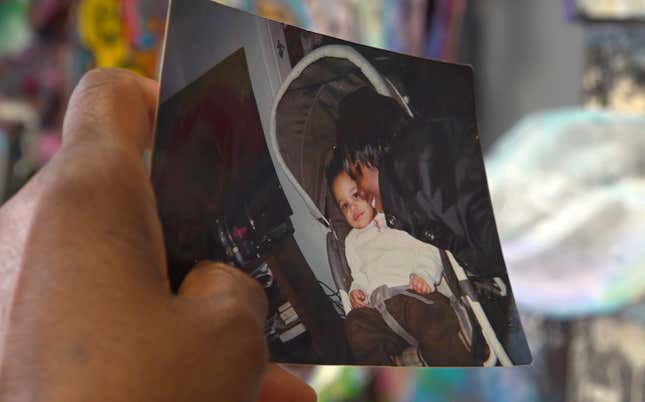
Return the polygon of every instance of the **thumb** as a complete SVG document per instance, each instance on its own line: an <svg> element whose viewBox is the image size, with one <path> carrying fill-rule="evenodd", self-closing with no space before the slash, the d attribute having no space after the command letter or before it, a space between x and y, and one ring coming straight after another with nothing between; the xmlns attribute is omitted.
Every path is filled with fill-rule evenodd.
<svg viewBox="0 0 645 402"><path fill-rule="evenodd" d="M267 302L263 290L258 283L236 268L221 263L203 262L196 265L185 278L179 290L179 296L175 299L181 318L184 336L187 340L188 356L192 356L191 370L195 386L210 388L205 391L201 398L187 398L183 400L211 399L216 396L224 400L239 401L256 400L261 378L266 369L268 355L264 333L267 310ZM203 383L202 378L216 378L219 380ZM197 362L202 366L196 366Z"/></svg>
<svg viewBox="0 0 645 402"><path fill-rule="evenodd" d="M203 262L196 265L188 275L180 287L179 294L182 298L195 300L201 303L221 303L222 297L232 297L238 306L248 304L263 328L267 312L267 304L264 292L257 282L237 269L221 263ZM271 364L267 367L262 379L258 397L258 402L271 402L275 401L284 402L292 401L305 402L312 402L316 400L316 395L312 388L286 370L275 364ZM228 371L244 363L240 361L228 362ZM247 360L254 355L251 350L250 355L246 354L242 360Z"/></svg>

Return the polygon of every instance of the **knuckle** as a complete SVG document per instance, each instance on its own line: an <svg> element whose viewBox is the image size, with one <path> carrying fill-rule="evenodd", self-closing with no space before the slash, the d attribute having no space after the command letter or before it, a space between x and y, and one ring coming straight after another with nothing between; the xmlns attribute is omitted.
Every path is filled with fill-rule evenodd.
<svg viewBox="0 0 645 402"><path fill-rule="evenodd" d="M82 86L92 86L98 84L113 83L128 82L132 81L134 74L125 70L114 68L94 68L84 74L79 83Z"/></svg>
<svg viewBox="0 0 645 402"><path fill-rule="evenodd" d="M76 90L77 92L84 93L91 89L109 84L113 84L116 80L115 79L115 74L111 70L102 68L98 68L89 71L83 75L78 84Z"/></svg>
<svg viewBox="0 0 645 402"><path fill-rule="evenodd" d="M125 70L113 68L96 68L85 73L79 82L75 90L75 95L83 98L93 93L97 90L108 91L105 95L109 94L126 99L129 92L136 88L136 74Z"/></svg>
<svg viewBox="0 0 645 402"><path fill-rule="evenodd" d="M103 81L114 74L114 70L107 68L93 68L85 73L81 79L81 82L86 83L91 83L99 81Z"/></svg>

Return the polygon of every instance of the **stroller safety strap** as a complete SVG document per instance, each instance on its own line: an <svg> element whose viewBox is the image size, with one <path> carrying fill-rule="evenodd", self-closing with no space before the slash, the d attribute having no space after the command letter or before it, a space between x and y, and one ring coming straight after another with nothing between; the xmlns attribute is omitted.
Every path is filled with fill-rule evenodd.
<svg viewBox="0 0 645 402"><path fill-rule="evenodd" d="M410 345L415 348L419 346L418 341L406 330L399 323L391 314L387 309L385 301L397 295L405 295L416 299L427 304L434 304L431 300L426 299L419 295L409 291L406 287L389 287L386 285L382 285L374 290L371 294L369 302L370 306L376 309L381 315L384 321L393 332L400 336Z"/></svg>

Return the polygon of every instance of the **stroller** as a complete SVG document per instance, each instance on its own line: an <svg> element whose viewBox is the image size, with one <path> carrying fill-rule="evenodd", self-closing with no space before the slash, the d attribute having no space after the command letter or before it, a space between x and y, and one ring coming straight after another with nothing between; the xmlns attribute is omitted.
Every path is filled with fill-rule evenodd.
<svg viewBox="0 0 645 402"><path fill-rule="evenodd" d="M306 205L313 219L327 230L326 241L327 253L333 278L336 285L346 314L351 310L348 293L352 280L346 259L344 241L351 228L346 222L331 195L324 174L325 167L331 157L336 140L336 123L338 116L338 104L343 97L365 86L372 86L378 93L395 99L410 117L415 117L407 99L394 83L395 79L384 76L376 67L385 60L376 58L371 62L353 48L343 45L327 45L318 48L308 54L293 68L278 91L272 112L269 142L278 163ZM490 352L483 363L484 367L496 365L498 361L505 366L513 365L495 333L483 309L471 287L466 274L449 252L442 252L444 267L443 277L437 289L451 300L451 304L458 318L461 330L459 335L468 347L472 348L476 334L481 333ZM410 361L409 356L417 356L416 352L408 349L396 361L411 365L424 365L424 361Z"/></svg>

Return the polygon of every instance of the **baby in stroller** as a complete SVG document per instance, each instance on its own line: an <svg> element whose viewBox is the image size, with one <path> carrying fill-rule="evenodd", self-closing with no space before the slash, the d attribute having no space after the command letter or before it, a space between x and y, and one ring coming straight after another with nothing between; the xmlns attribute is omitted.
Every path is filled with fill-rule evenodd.
<svg viewBox="0 0 645 402"><path fill-rule="evenodd" d="M442 263L438 248L414 238L406 232L388 227L383 213L377 213L373 206L360 195L356 183L343 169L342 156L337 151L326 169L327 181L333 196L343 216L352 229L345 239L346 257L353 279L349 292L352 308L345 321L346 335L357 363L376 365L396 365L395 357L411 345L418 347L418 352L425 363L435 366L466 366L475 364L471 353L459 334L459 323L448 299L435 289L442 279Z"/></svg>

